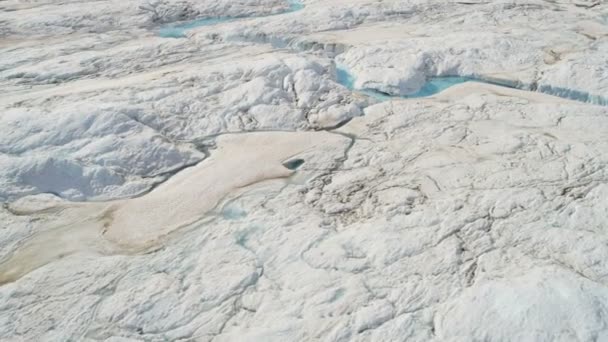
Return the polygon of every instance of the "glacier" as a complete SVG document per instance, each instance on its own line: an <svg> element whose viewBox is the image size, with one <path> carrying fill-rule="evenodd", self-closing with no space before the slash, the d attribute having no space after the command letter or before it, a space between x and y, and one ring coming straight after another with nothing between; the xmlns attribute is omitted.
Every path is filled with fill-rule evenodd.
<svg viewBox="0 0 608 342"><path fill-rule="evenodd" d="M594 0L547 1L543 0L450 1L424 0L99 0L38 1L6 0L0 3L0 230L0 341L608 341L608 40L608 3Z"/></svg>

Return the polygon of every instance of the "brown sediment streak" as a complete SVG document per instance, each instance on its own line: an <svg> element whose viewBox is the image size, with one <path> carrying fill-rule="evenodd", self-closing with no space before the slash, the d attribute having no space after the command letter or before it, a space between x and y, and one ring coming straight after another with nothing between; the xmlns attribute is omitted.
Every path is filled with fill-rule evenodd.
<svg viewBox="0 0 608 342"><path fill-rule="evenodd" d="M68 255L81 251L98 252L102 250L96 246L100 242L98 234L98 228L93 220L89 219L84 221L71 223L64 226L60 226L37 234L32 237L21 246L0 265L0 284L11 282L16 280L35 269L40 267L54 260L60 259Z"/></svg>
<svg viewBox="0 0 608 342"><path fill-rule="evenodd" d="M105 203L77 203L61 205L68 212L59 214L64 215L65 221L57 223L57 227L35 235L18 248L6 261L0 264L0 284L14 281L35 269L67 255L79 252L89 252L107 254L139 253L148 251L169 235L183 227L199 221L215 208L224 198L232 192L266 180L286 178L295 173L282 165L285 160L301 153L317 152L326 154L328 149L336 152L336 158L340 157L350 140L340 135L323 132L261 132L255 133L225 135L218 137L218 147L211 157L196 166L184 170L147 194L138 198L118 200Z"/></svg>

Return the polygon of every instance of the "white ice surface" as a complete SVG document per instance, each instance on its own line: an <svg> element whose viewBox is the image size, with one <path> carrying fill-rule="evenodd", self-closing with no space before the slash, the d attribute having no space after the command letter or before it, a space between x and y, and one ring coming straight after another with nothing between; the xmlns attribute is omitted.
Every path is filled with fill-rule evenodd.
<svg viewBox="0 0 608 342"><path fill-rule="evenodd" d="M608 108L533 92L551 89L608 97L608 5L598 1L436 1L306 0L302 11L281 14L289 4L280 0L198 1L0 1L0 200L0 341L605 341L608 337ZM525 91L478 83L459 84L429 99L378 101L336 83L336 64L346 66L356 78L356 88L371 88L396 95L413 92L432 76L473 76L533 90ZM163 25L218 16L251 17L190 30L184 39L160 38L157 32Z"/></svg>

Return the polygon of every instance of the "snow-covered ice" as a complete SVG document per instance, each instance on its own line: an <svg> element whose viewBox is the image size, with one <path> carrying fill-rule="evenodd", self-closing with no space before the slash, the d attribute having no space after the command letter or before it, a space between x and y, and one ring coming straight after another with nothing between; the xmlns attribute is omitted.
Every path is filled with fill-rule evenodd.
<svg viewBox="0 0 608 342"><path fill-rule="evenodd" d="M547 1L541 0L453 1L417 0L219 0L39 1L8 0L0 2L0 200L0 341L608 341L608 45L607 2L590 0Z"/></svg>

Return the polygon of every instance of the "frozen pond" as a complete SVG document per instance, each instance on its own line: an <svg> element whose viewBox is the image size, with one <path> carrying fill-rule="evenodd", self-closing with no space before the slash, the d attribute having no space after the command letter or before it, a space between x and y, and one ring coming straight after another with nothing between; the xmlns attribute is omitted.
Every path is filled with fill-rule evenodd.
<svg viewBox="0 0 608 342"><path fill-rule="evenodd" d="M386 101L392 98L414 98L427 97L439 93L452 86L474 80L466 77L450 76L446 77L436 77L429 79L427 83L419 90L413 94L402 96L388 94L374 89L362 89L361 92L381 101ZM355 79L345 68L337 68L337 82L351 90L355 90L354 84Z"/></svg>
<svg viewBox="0 0 608 342"><path fill-rule="evenodd" d="M252 18L256 16L235 16L233 17L226 17L204 18L181 23L176 25L172 24L162 27L159 31L159 36L166 38L180 38L185 37L186 32L191 29L199 27L215 25L220 23L233 21L245 18ZM283 14L297 11L303 9L304 5L298 0L288 0L287 2L289 6L287 10L283 12L274 14L266 15L267 16Z"/></svg>

